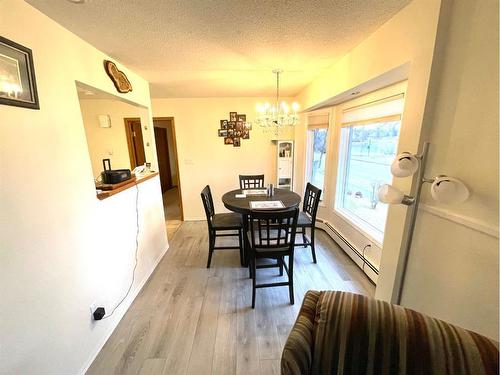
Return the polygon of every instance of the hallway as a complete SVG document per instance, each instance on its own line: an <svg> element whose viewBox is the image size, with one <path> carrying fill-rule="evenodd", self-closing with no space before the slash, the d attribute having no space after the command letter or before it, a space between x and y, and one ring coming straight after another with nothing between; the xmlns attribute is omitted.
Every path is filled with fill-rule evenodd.
<svg viewBox="0 0 500 375"><path fill-rule="evenodd" d="M167 228L167 235L169 240L171 240L180 226L182 222L181 212L179 199L179 195L178 186L168 190L163 194L163 202L165 215L165 219Z"/></svg>

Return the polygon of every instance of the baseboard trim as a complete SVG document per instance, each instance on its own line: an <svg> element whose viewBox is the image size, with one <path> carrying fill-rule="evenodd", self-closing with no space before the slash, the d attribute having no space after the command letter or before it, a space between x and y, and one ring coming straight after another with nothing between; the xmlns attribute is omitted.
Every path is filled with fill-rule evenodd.
<svg viewBox="0 0 500 375"><path fill-rule="evenodd" d="M363 260L360 256L361 252L348 242L342 234L327 221L322 219L318 218L316 222L316 228L320 229L324 231L336 242L339 246L354 262L363 272L368 278L372 282L376 285L378 278L378 270L373 270L365 264L369 263Z"/></svg>
<svg viewBox="0 0 500 375"><path fill-rule="evenodd" d="M153 274L159 264L169 249L170 245L168 245L164 251L159 255L154 264L149 274L145 276L141 282L131 296L127 304L125 309L121 309L119 319L117 319L115 324L110 327L108 331L103 337L90 357L79 373L80 375L84 375L88 370L106 343L109 339L124 316L134 301L145 285L149 280Z"/></svg>

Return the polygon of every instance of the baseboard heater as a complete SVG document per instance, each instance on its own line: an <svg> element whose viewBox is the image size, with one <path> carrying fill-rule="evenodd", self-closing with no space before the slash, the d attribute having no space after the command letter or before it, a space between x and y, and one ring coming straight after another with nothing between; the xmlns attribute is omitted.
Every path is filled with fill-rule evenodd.
<svg viewBox="0 0 500 375"><path fill-rule="evenodd" d="M349 249L353 251L353 253L359 257L363 263L363 264L368 266L378 277L379 273L379 270L365 257L364 256L362 252L361 252L355 247L327 221L317 218L317 221L323 224L329 228Z"/></svg>

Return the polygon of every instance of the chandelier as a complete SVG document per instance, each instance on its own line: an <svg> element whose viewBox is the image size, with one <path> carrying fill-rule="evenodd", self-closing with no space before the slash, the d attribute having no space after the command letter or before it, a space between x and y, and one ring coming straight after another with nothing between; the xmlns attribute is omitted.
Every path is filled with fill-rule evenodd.
<svg viewBox="0 0 500 375"><path fill-rule="evenodd" d="M300 106L295 102L290 106L284 101L279 102L279 91L280 75L283 71L279 69L276 69L272 71L276 76L276 100L274 104L271 104L267 102L263 104L259 103L257 105L257 113L256 123L266 131L272 131L277 135L285 126L295 126L298 122L298 116L297 112Z"/></svg>

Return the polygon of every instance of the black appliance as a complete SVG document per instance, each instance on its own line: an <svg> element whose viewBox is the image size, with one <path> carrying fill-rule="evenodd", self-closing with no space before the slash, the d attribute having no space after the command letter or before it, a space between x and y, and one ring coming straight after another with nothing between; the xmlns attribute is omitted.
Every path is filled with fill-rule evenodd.
<svg viewBox="0 0 500 375"><path fill-rule="evenodd" d="M104 184L115 184L131 179L131 169L124 169L112 170L111 168L110 159L103 159L103 167L104 171L101 173L102 179Z"/></svg>

